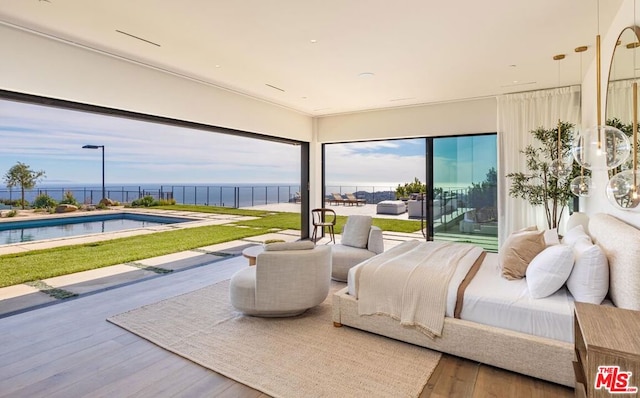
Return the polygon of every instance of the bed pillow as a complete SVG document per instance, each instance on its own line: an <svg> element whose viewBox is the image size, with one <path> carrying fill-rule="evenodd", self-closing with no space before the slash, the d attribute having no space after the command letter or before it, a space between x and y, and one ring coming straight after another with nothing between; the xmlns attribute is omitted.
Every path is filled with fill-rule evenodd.
<svg viewBox="0 0 640 398"><path fill-rule="evenodd" d="M348 217L347 221L343 229L341 240L342 245L360 248L366 248L367 246L370 230L372 223L372 216L356 215Z"/></svg>
<svg viewBox="0 0 640 398"><path fill-rule="evenodd" d="M574 255L572 247L565 245L554 245L545 249L536 256L531 262L527 268L526 273L526 280L528 289L531 297L535 299L542 298L552 295L565 284L572 270L574 263Z"/></svg>
<svg viewBox="0 0 640 398"><path fill-rule="evenodd" d="M569 290L576 301L585 302L595 304L601 304L608 292L609 286L609 269L607 257L603 252L598 245L592 244L582 238L574 244L573 249L575 259L575 263L570 275L566 283Z"/></svg>
<svg viewBox="0 0 640 398"><path fill-rule="evenodd" d="M524 230L518 231L511 234L503 244L499 252L499 264L502 271L502 276L510 280L523 278L525 276L527 267L533 258L541 252L545 248L544 231L537 231L535 227Z"/></svg>
<svg viewBox="0 0 640 398"><path fill-rule="evenodd" d="M568 231L581 224L585 233L589 235L588 223L589 225L589 217L585 213L577 212L573 212L569 217L564 230Z"/></svg>
<svg viewBox="0 0 640 398"><path fill-rule="evenodd" d="M560 244L559 236L557 230L558 229L549 229L544 231L544 238L546 247L550 246Z"/></svg>
<svg viewBox="0 0 640 398"><path fill-rule="evenodd" d="M568 230L563 238L563 243L572 246L579 240L584 240L589 243L593 243L590 237L585 231L583 225L580 224Z"/></svg>

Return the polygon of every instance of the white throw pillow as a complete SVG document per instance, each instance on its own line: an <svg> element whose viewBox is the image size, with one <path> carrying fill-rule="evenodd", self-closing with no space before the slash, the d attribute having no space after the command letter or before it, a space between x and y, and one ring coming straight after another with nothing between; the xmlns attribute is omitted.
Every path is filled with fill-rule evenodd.
<svg viewBox="0 0 640 398"><path fill-rule="evenodd" d="M583 225L579 224L566 232L565 236L563 238L563 243L567 245L573 246L578 240L585 240L589 243L592 243L590 236L586 234Z"/></svg>
<svg viewBox="0 0 640 398"><path fill-rule="evenodd" d="M563 286L570 274L574 263L574 257L573 250L570 246L564 245L553 245L545 249L536 256L530 263L526 271L526 280L529 292L532 298L536 299L546 297L554 293Z"/></svg>
<svg viewBox="0 0 640 398"><path fill-rule="evenodd" d="M347 221L343 229L341 240L342 245L360 248L366 248L368 242L369 234L372 223L372 216L354 215L348 217Z"/></svg>
<svg viewBox="0 0 640 398"><path fill-rule="evenodd" d="M557 229L549 229L544 231L544 236L545 244L546 246L550 246L560 244L560 242L558 234Z"/></svg>
<svg viewBox="0 0 640 398"><path fill-rule="evenodd" d="M599 246L589 243L585 240L579 240L573 247L575 259L575 263L567 282L567 286L576 301L585 302L595 304L601 304L608 292L609 286L609 270L607 258Z"/></svg>
<svg viewBox="0 0 640 398"><path fill-rule="evenodd" d="M577 212L573 212L568 219L565 227L567 232L568 231L577 226L582 225L585 233L589 234L588 223L589 225L589 217L585 213Z"/></svg>

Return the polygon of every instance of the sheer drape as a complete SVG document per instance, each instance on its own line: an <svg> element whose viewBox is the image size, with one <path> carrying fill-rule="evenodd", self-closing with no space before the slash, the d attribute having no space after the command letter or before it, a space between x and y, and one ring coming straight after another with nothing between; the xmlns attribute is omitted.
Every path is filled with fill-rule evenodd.
<svg viewBox="0 0 640 398"><path fill-rule="evenodd" d="M498 172L499 244L501 244L512 231L534 225L542 229L547 227L543 206L532 207L527 201L510 197L508 193L512 182L504 176L513 172L527 172L525 157L521 152L528 144L535 144L530 132L538 127L551 128L557 126L559 119L572 123L577 127L580 120L580 86L562 88L510 94L498 97ZM566 221L567 213L566 209L563 217Z"/></svg>
<svg viewBox="0 0 640 398"><path fill-rule="evenodd" d="M608 120L614 117L619 119L624 124L631 124L633 119L633 103L632 87L634 80L632 79L626 79L628 80L610 81L608 84L607 92L606 119ZM640 83L640 79L635 81Z"/></svg>

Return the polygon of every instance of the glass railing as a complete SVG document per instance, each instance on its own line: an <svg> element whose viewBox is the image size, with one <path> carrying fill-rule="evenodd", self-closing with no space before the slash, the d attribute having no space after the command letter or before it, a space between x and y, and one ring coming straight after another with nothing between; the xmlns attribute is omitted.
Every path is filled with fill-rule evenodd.
<svg viewBox="0 0 640 398"><path fill-rule="evenodd" d="M105 196L110 199L122 203L130 203L135 200L149 195L155 199L174 200L180 204L220 206L236 208L270 204L294 202L298 200L300 189L299 185L249 185L239 186L217 185L164 185L154 186L149 185L145 186L111 186L105 187ZM97 204L102 197L102 187L43 187L25 190L25 200L31 204L39 194L45 194L57 201L61 201L66 193L70 192L79 203L90 204ZM13 203L21 199L21 193L19 189L12 189L0 188L0 202Z"/></svg>

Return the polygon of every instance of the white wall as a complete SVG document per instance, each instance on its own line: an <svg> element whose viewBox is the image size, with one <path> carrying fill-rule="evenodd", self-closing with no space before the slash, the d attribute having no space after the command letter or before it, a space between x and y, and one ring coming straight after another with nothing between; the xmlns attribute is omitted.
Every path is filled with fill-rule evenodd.
<svg viewBox="0 0 640 398"><path fill-rule="evenodd" d="M184 78L63 42L0 24L0 88L7 90L172 118L304 141L310 141L312 137L312 117L243 95Z"/></svg>
<svg viewBox="0 0 640 398"><path fill-rule="evenodd" d="M633 0L624 0L617 15L614 19L610 28L607 32L601 32L601 89L602 95L601 102L602 122L604 123L606 119L605 109L606 103L607 77L609 73L610 61L612 57L617 39L623 29L634 24L633 12L634 8ZM594 214L600 212L611 214L635 226L640 228L640 213L620 210L610 204L606 196L605 188L608 182L607 171L593 172L593 178L596 188L594 196L581 200L581 206L587 214ZM597 117L596 72L595 59L587 72L582 87L582 127L594 126L597 124ZM640 12L640 0L636 0L636 10ZM640 24L640 19L636 18L636 24Z"/></svg>
<svg viewBox="0 0 640 398"><path fill-rule="evenodd" d="M322 143L365 140L465 134L496 132L497 126L497 103L495 98L483 99L389 109L322 117L318 118L318 140Z"/></svg>

